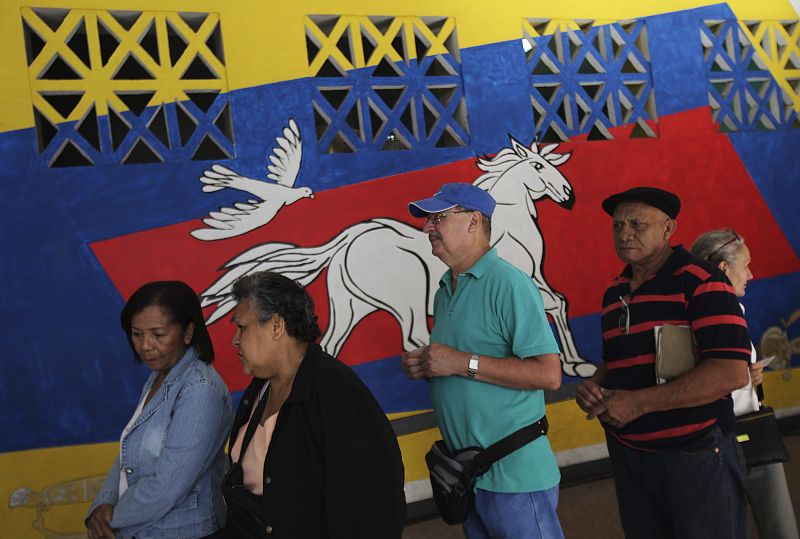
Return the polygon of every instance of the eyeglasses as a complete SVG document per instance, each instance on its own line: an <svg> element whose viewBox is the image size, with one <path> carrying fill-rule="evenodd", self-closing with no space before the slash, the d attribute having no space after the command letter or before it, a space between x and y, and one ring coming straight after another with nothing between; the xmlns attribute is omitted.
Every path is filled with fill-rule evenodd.
<svg viewBox="0 0 800 539"><path fill-rule="evenodd" d="M442 213L429 214L426 216L424 218L425 223L430 223L434 225L438 225L448 216L460 213L471 213L473 210L458 210L447 213L441 212Z"/></svg>
<svg viewBox="0 0 800 539"><path fill-rule="evenodd" d="M708 256L707 260L713 261L718 254L726 247L731 244L736 242L741 241L741 237L739 236L737 232L732 229L728 231L734 235L734 237L724 243L719 247L710 255Z"/></svg>
<svg viewBox="0 0 800 539"><path fill-rule="evenodd" d="M630 297L626 295L624 299L621 295L619 298L624 312L620 316L618 322L618 327L621 332L627 334L630 330L630 310L629 305Z"/></svg>

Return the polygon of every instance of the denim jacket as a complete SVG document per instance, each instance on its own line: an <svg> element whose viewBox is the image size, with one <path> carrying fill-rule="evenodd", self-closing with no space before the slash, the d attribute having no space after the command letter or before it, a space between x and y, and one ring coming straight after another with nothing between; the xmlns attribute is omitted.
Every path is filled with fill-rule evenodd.
<svg viewBox="0 0 800 539"><path fill-rule="evenodd" d="M113 517L109 525L116 530L117 538L196 538L211 534L224 525L225 509L221 493L221 481L227 465L223 447L232 422L232 406L230 393L215 369L199 360L191 347L168 374L162 385L144 408L121 446L122 464L118 455L99 493L89 509L87 517L101 504L114 504ZM127 475L128 489L119 497L119 476L121 467ZM159 374L153 371L145 384L140 399L144 399Z"/></svg>

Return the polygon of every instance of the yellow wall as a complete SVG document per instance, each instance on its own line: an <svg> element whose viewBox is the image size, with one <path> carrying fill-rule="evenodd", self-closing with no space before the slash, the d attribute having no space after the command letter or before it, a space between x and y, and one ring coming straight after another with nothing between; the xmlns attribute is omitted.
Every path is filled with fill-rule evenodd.
<svg viewBox="0 0 800 539"><path fill-rule="evenodd" d="M302 25L303 17L308 14L423 15L452 15L457 19L459 46L463 48L501 41L521 38L520 19L527 17L608 19L615 20L626 19L693 8L718 3L686 0L656 0L591 2L584 0L571 0L534 4L520 0L499 0L489 4L477 1L411 0L390 5L373 1L320 1L288 2L279 9L267 9L268 3L252 0L229 0L225 2L206 0L175 0L168 2L149 0L127 0L114 2L53 0L24 2L17 0L4 0L0 6L0 34L3 40L0 55L3 82L2 101L5 106L0 111L0 131L28 128L34 125L20 17L20 10L24 7L206 12L218 12L221 19L227 69L230 89L238 89L307 76L305 35L298 30ZM796 19L797 15L788 1L774 1L734 0L729 3L739 19Z"/></svg>

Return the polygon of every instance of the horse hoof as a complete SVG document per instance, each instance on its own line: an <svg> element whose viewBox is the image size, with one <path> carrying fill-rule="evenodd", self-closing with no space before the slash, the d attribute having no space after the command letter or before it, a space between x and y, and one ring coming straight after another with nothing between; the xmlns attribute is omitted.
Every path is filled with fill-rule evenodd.
<svg viewBox="0 0 800 539"><path fill-rule="evenodd" d="M596 365L583 361L585 362L563 363L563 371L566 375L575 377L588 378L592 376L597 369Z"/></svg>

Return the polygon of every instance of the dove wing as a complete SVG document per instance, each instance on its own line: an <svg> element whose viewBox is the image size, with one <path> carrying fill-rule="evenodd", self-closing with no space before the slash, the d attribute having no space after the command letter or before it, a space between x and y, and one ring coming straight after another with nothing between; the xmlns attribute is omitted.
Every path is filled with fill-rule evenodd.
<svg viewBox="0 0 800 539"><path fill-rule="evenodd" d="M196 238L204 241L231 238L246 233L266 224L274 218L283 203L268 200L261 202L250 200L246 203L237 203L232 207L224 207L217 211L212 211L203 221L207 228L192 230L191 235Z"/></svg>
<svg viewBox="0 0 800 539"><path fill-rule="evenodd" d="M246 192L265 200L277 195L285 190L283 187L272 183L243 176L221 165L214 164L211 169L205 171L199 180L204 184L202 188L203 192L215 192L226 188L230 188Z"/></svg>
<svg viewBox="0 0 800 539"><path fill-rule="evenodd" d="M276 138L277 146L273 148L272 153L268 156L269 161L267 178L271 179L283 186L293 188L298 176L302 157L302 144L299 129L294 119L290 118L288 127L284 128L282 135Z"/></svg>

